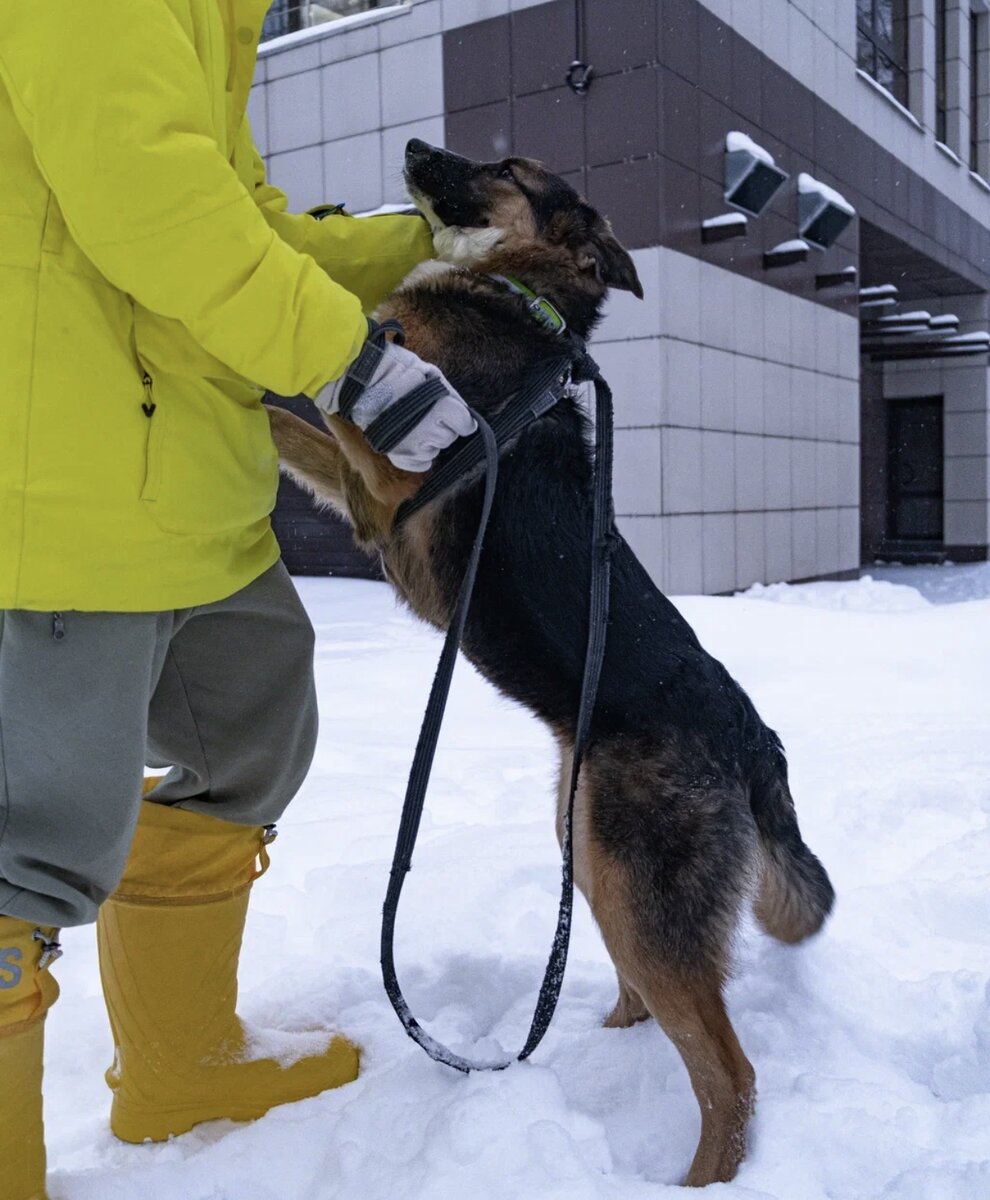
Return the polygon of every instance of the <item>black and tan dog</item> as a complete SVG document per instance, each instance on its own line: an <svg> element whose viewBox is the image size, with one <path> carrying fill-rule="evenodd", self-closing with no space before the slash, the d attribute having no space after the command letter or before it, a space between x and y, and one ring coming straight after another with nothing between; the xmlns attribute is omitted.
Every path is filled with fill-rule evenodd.
<svg viewBox="0 0 990 1200"><path fill-rule="evenodd" d="M738 911L752 894L758 919L771 936L793 944L819 930L834 899L828 876L800 837L781 743L722 665L709 655L623 542L613 561L611 614L603 672L575 814L575 871L618 972L619 1000L605 1024L620 1027L653 1016L680 1050L701 1108L702 1132L687 1184L731 1180L741 1159L755 1094L754 1074L726 1014L722 993ZM513 277L552 302L579 335L589 335L610 286L643 295L632 261L603 219L563 181L524 158L480 165L414 140L406 151L406 177L412 196L434 228L439 252L451 262L420 267L383 305L378 315L400 320L410 348L436 364L472 406L490 417L537 364L561 353L555 334L532 319L526 299L492 276ZM578 706L588 613L592 465L586 426L576 399L567 398L530 426L502 458L498 492L464 639L464 653L497 688L526 706L552 729L567 765ZM293 477L351 521L358 541L380 553L390 582L418 615L442 630L448 625L479 517L481 483L477 474L395 526L395 511L422 483L372 452L357 428L331 417L332 438L281 411L270 412L283 465Z"/></svg>

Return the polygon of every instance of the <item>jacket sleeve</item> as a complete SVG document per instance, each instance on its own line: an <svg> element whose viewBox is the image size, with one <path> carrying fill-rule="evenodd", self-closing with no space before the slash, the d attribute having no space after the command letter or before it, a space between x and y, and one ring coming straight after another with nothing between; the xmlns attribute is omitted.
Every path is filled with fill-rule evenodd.
<svg viewBox="0 0 990 1200"><path fill-rule="evenodd" d="M32 146L39 168L57 199L73 238L107 281L151 311L181 321L208 352L247 379L281 394L315 393L340 375L358 353L367 331L360 301L275 232L219 148L213 126L214 104L190 38L162 0L47 0L6 6L0 40L0 75Z"/></svg>
<svg viewBox="0 0 990 1200"><path fill-rule="evenodd" d="M255 200L272 229L293 248L312 257L332 279L360 298L364 311L369 312L398 285L414 266L434 255L431 233L426 222L418 215L391 214L360 218L345 214L332 214L319 219L309 214L290 214L286 195L267 180L263 161L253 144L247 148L254 158ZM251 137L245 120L245 136Z"/></svg>

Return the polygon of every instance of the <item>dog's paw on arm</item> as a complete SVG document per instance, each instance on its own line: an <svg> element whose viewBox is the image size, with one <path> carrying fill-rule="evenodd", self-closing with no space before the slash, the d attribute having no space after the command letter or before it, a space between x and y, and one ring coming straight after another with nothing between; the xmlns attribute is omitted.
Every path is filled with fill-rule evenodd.
<svg viewBox="0 0 990 1200"><path fill-rule="evenodd" d="M398 506L417 492L424 478L421 474L407 472L393 465L386 456L375 452L358 427L334 414L327 418L330 433L324 432L286 410L266 405L273 440L278 451L281 469L320 504L334 509L351 524L361 545L378 543L390 532Z"/></svg>
<svg viewBox="0 0 990 1200"><path fill-rule="evenodd" d="M304 435L298 427L302 426L321 437L326 436L286 409L265 403L264 407L268 417L273 440L281 453L284 444L290 451L294 443L294 439Z"/></svg>
<svg viewBox="0 0 990 1200"><path fill-rule="evenodd" d="M281 469L320 502L341 509L344 501L341 477L341 449L333 436L316 428L287 410L269 405L265 405L273 441L278 451Z"/></svg>

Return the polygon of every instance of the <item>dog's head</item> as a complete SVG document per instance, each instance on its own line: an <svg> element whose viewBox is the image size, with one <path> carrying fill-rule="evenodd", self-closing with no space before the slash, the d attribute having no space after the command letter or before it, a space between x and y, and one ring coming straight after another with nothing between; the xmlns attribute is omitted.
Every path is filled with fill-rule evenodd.
<svg viewBox="0 0 990 1200"><path fill-rule="evenodd" d="M517 252L524 255L538 248L565 262L594 290L623 289L642 299L643 292L631 257L616 239L607 220L577 194L568 183L536 161L516 157L481 164L413 138L406 147L405 178L412 199L431 225L439 258L456 265L483 269L490 260Z"/></svg>

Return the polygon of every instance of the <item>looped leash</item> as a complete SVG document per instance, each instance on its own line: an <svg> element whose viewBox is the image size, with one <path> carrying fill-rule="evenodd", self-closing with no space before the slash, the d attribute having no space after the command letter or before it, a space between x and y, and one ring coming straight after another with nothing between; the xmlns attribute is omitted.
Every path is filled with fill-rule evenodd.
<svg viewBox="0 0 990 1200"><path fill-rule="evenodd" d="M569 945L573 905L573 815L580 770L588 738L603 663L609 611L611 555L615 542L611 489L612 459L612 395L581 340L571 333L571 354L542 367L533 381L489 423L474 412L479 431L465 442L397 514L398 522L435 497L483 460L485 480L481 517L431 691L410 773L383 912L381 961L385 991L407 1033L432 1059L465 1073L475 1070L500 1070L531 1055L544 1037L555 1011L563 981ZM467 1060L435 1040L417 1022L402 993L396 974L393 945L398 902L411 862L456 659L465 626L496 490L500 447L558 402L572 379L576 382L594 381L596 397L596 431L593 500L589 627L571 767L570 787L561 840L562 856L561 902L552 946L526 1043L517 1056L485 1062Z"/></svg>

